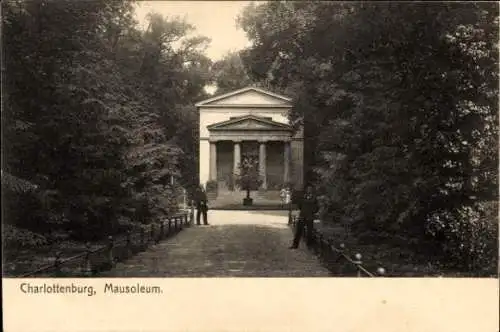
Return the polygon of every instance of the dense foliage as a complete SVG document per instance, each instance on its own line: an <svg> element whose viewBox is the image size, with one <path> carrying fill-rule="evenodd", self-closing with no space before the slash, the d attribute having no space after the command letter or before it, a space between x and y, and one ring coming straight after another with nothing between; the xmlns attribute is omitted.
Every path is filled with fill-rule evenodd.
<svg viewBox="0 0 500 332"><path fill-rule="evenodd" d="M9 234L35 233L49 239L59 234L78 240L91 240L122 231L138 223L149 222L176 209L179 185L189 188L196 184L197 115L193 103L204 96L204 88L209 78L210 60L202 54L209 39L202 37L186 37L195 28L184 21L151 14L147 29L139 29L133 18L134 3L130 1L49 1L7 1L2 3L5 71L3 122L3 169L5 173L37 186L38 190L51 192L50 206L44 205L38 194L14 190L3 196L4 202L11 207L3 213L4 226L11 230L3 235L9 240ZM11 242L20 243L23 238L16 235Z"/></svg>
<svg viewBox="0 0 500 332"><path fill-rule="evenodd" d="M221 60L215 62L211 68L212 76L213 81L217 88L217 94L221 94L246 87L252 84L252 82L242 61L238 53L236 52L227 53Z"/></svg>
<svg viewBox="0 0 500 332"><path fill-rule="evenodd" d="M434 262L439 262L462 271L495 271L497 258L498 138L498 6L494 3L425 3L268 2L248 6L238 21L254 45L241 54L253 80L267 79L274 86L296 97L292 121L305 127L306 180L317 183L318 190L323 194L322 219L345 224L362 241L374 243L391 242L402 247L411 246Z"/></svg>
<svg viewBox="0 0 500 332"><path fill-rule="evenodd" d="M253 45L239 54L231 53L213 65L203 52L209 40L204 37L187 37L195 28L185 21L151 14L146 29L139 29L133 19L133 1L104 0L84 1L11 1L2 2L4 61L3 110L2 217L5 243L12 248L49 243L63 239L90 240L116 233L175 211L179 185L191 190L197 183L198 116L193 102L203 99L206 83L215 83L220 93L252 84L295 97L291 120L305 129L306 181L315 182L322 201L322 219L346 225L361 242L390 243L422 253L431 260L462 271L495 271L498 251L498 6L494 3L432 3L268 2L247 6L239 21Z"/></svg>

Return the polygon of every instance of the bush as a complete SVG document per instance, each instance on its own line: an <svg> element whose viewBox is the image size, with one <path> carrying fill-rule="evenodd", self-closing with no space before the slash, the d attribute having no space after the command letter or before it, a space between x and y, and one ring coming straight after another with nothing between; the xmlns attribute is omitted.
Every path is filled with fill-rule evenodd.
<svg viewBox="0 0 500 332"><path fill-rule="evenodd" d="M20 249L27 247L36 247L41 246L47 244L47 238L40 234L21 228L7 224L5 224L3 229L4 247L14 251Z"/></svg>
<svg viewBox="0 0 500 332"><path fill-rule="evenodd" d="M428 220L427 230L440 244L441 253L443 257L443 263L448 266L462 270L474 271L483 274L495 274L497 267L498 245L498 212L496 202L488 202L463 207L451 213L447 212L433 214Z"/></svg>

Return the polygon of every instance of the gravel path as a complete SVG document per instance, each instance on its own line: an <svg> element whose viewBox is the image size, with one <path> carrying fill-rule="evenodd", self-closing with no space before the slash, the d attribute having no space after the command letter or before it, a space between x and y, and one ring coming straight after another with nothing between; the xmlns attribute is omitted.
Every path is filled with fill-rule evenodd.
<svg viewBox="0 0 500 332"><path fill-rule="evenodd" d="M104 277L316 277L328 277L329 273L312 254L308 252L302 247L298 250L288 250L293 235L287 224L287 213L282 211L209 211L209 226L194 226L184 230L174 237L158 244L124 262L119 264L112 270L100 275Z"/></svg>

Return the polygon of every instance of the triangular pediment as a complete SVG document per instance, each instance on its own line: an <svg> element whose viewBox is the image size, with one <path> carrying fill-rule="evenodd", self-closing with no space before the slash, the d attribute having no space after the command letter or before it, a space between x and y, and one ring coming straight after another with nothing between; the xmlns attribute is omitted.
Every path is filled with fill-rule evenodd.
<svg viewBox="0 0 500 332"><path fill-rule="evenodd" d="M289 125L282 123L276 122L270 119L270 118L254 116L255 115L247 115L240 117L232 118L226 121L214 124L207 127L208 131L221 131L244 130L256 130L289 131L292 129Z"/></svg>
<svg viewBox="0 0 500 332"><path fill-rule="evenodd" d="M196 104L197 107L231 106L238 106L247 105L268 107L277 106L290 106L291 100L290 98L268 91L254 87L245 88L207 99Z"/></svg>

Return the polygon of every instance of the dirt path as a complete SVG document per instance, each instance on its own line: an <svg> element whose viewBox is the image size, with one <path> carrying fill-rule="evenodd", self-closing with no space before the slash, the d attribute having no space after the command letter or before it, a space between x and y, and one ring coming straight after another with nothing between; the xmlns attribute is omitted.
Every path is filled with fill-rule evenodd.
<svg viewBox="0 0 500 332"><path fill-rule="evenodd" d="M141 253L127 261L119 264L112 270L100 275L106 277L315 277L326 277L330 274L318 261L314 256L302 248L298 250L288 250L293 235L287 225L286 211L209 211L209 226L194 226L183 231L173 238L160 243Z"/></svg>

